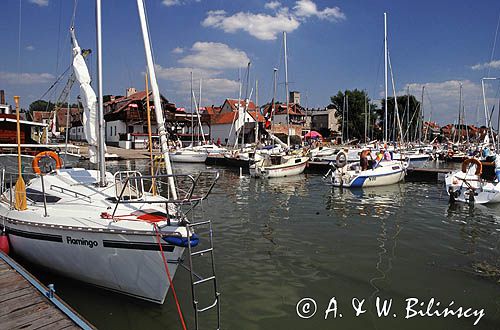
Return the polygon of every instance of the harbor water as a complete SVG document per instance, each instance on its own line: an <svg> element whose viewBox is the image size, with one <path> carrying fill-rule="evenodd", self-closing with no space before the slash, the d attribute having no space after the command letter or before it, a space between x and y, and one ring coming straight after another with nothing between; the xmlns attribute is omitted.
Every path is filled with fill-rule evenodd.
<svg viewBox="0 0 500 330"><path fill-rule="evenodd" d="M282 179L260 180L239 176L239 171L224 168L210 167L220 171L221 177L203 208L207 217L213 220L216 269L221 296L222 329L500 329L500 205L489 206L449 205L442 183L406 183L361 190L343 190L326 185L320 174L306 174ZM155 305L103 290L53 274L21 260L44 284L54 283L60 296L99 329L179 329L180 325L174 301L170 291L164 305ZM188 325L193 325L189 272L179 269L174 282ZM147 162L138 160L110 164L108 170L130 168L147 172ZM425 314L431 302L431 311L469 309L469 316ZM195 173L206 169L205 165L176 165L176 170L185 173ZM388 316L380 315L378 308L384 303L392 303ZM200 319L207 330L214 321L213 314ZM414 306L408 311L408 303L414 302ZM422 314L412 315L413 310Z"/></svg>

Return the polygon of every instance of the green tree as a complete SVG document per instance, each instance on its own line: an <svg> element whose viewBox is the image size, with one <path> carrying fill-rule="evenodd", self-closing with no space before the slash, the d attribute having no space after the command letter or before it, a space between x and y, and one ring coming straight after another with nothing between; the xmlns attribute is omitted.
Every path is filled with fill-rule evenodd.
<svg viewBox="0 0 500 330"><path fill-rule="evenodd" d="M372 103L366 92L358 89L352 90L340 91L335 95L330 97L331 103L327 108L335 108L337 117L343 134L343 140L351 140L356 138L362 141L369 139L369 137L373 137L377 130L375 130L377 119L377 105ZM369 121L368 126L368 136L365 138L365 115ZM365 114L365 104L368 109Z"/></svg>
<svg viewBox="0 0 500 330"><path fill-rule="evenodd" d="M37 100L33 102L32 102L29 107L29 111L32 113L34 111L52 111L54 108L54 103L45 101L46 100Z"/></svg>
<svg viewBox="0 0 500 330"><path fill-rule="evenodd" d="M414 140L416 135L417 135L418 123L420 119L420 103L414 95L397 96L397 105L399 117L399 122L401 126L401 133L396 115L394 97L389 97L387 103L388 111L387 109L388 127L388 139L393 141L400 140L402 135L404 141L409 141ZM379 115L381 120L381 127L384 127L384 118L385 98L381 102L382 106L379 111Z"/></svg>

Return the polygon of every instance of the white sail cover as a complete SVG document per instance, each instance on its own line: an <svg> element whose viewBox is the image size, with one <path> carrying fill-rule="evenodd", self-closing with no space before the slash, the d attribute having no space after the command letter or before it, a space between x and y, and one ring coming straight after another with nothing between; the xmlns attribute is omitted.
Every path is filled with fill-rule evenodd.
<svg viewBox="0 0 500 330"><path fill-rule="evenodd" d="M73 28L71 31L72 35L73 49L73 67L76 78L80 85L80 97L84 108L83 117L83 123L85 136L89 146L89 159L91 163L97 163L98 126L97 125L97 98L95 93L90 84L91 80L89 72L74 33Z"/></svg>
<svg viewBox="0 0 500 330"><path fill-rule="evenodd" d="M244 107L241 106L242 101L238 101L241 103L239 104L237 104L238 114L238 116L236 120L234 125L235 129L235 133L238 135L240 134L240 130L244 125L246 118L246 110L248 107L249 100L248 99L244 102L246 102L246 106Z"/></svg>

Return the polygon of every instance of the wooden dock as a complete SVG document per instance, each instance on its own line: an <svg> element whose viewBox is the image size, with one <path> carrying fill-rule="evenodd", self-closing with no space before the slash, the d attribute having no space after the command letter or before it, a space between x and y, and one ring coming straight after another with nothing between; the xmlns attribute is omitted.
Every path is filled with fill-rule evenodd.
<svg viewBox="0 0 500 330"><path fill-rule="evenodd" d="M452 171L452 169L436 168L419 168L409 167L407 170L405 180L411 182L422 181L429 182L433 182L444 181L444 175Z"/></svg>
<svg viewBox="0 0 500 330"><path fill-rule="evenodd" d="M50 290L37 280L22 267L2 252L0 250L0 329L96 329L80 316Z"/></svg>

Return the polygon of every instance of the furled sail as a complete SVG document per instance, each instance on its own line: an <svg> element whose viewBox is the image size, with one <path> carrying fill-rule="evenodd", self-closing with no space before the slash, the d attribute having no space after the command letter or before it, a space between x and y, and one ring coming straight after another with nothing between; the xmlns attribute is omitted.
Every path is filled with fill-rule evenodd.
<svg viewBox="0 0 500 330"><path fill-rule="evenodd" d="M91 80L88 69L75 36L74 30L72 27L71 31L73 47L73 67L76 78L80 85L80 97L84 108L83 117L83 123L85 136L89 146L89 159L91 163L97 163L98 126L97 125L97 98L95 93L90 84Z"/></svg>

